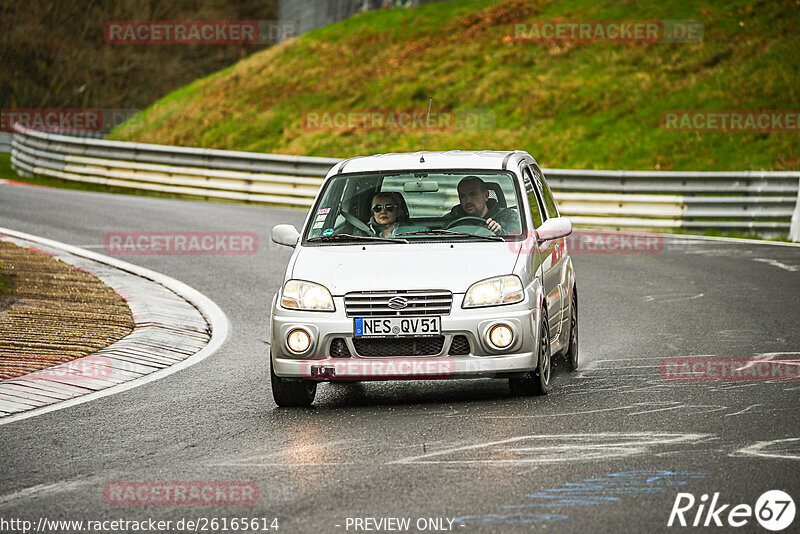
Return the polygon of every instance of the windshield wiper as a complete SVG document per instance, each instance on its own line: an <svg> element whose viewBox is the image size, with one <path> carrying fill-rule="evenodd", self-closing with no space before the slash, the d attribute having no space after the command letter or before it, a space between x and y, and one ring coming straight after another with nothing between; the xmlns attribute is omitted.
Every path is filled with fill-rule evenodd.
<svg viewBox="0 0 800 534"><path fill-rule="evenodd" d="M482 235L463 232L459 232L442 229L434 229L430 230L422 230L397 234L398 236L429 235L449 235L467 237L473 237L493 241L506 241L503 237L495 235Z"/></svg>
<svg viewBox="0 0 800 534"><path fill-rule="evenodd" d="M361 236L349 234L334 234L331 235L308 238L306 242L343 241L341 242L350 241L373 241L395 243L408 243L408 241L404 239L388 238L368 236Z"/></svg>

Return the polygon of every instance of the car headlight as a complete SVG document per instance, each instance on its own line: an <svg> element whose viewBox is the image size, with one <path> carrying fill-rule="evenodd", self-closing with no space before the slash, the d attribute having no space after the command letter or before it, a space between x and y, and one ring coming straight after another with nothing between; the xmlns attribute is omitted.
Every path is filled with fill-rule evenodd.
<svg viewBox="0 0 800 534"><path fill-rule="evenodd" d="M503 305L519 302L524 299L524 290L520 279L514 275L508 275L488 279L475 283L467 290L462 307L467 308Z"/></svg>
<svg viewBox="0 0 800 534"><path fill-rule="evenodd" d="M281 304L284 308L301 310L316 311L335 311L334 304L330 292L324 286L315 283L297 280L289 280L284 286L281 297Z"/></svg>

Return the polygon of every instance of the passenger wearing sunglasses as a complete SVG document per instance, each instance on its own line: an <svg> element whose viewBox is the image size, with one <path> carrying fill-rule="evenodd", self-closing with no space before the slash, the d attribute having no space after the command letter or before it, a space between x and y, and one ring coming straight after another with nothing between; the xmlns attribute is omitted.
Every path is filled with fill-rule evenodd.
<svg viewBox="0 0 800 534"><path fill-rule="evenodd" d="M372 215L369 224L377 237L390 237L400 232L398 230L401 226L409 224L409 212L403 196L399 193L395 192L379 192L373 198L371 203Z"/></svg>

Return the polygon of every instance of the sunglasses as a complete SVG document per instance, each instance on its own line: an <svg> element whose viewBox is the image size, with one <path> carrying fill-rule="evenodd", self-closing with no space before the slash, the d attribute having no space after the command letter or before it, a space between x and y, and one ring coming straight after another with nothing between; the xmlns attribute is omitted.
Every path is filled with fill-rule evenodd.
<svg viewBox="0 0 800 534"><path fill-rule="evenodd" d="M387 212L393 212L397 206L393 204L387 204L383 205L379 204L372 207L372 211L375 213L378 213L384 209L384 207Z"/></svg>

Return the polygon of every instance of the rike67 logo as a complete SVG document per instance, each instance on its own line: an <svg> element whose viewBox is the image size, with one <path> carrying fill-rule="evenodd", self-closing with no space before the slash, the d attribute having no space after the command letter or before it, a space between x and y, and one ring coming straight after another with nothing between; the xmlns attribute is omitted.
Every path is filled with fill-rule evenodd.
<svg viewBox="0 0 800 534"><path fill-rule="evenodd" d="M667 526L691 526L695 527L724 526L736 528L748 525L754 516L763 528L772 531L780 531L785 529L793 523L796 512L795 504L791 496L780 490L770 490L761 495L757 500L754 507L747 504L732 505L720 503L720 493L715 491L709 503L709 495L703 494L698 501L692 493L678 493L672 507ZM754 531L751 526L746 531Z"/></svg>

